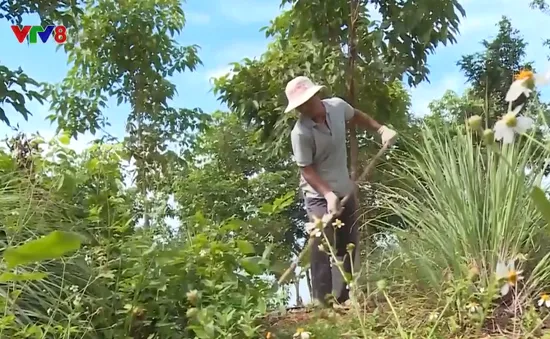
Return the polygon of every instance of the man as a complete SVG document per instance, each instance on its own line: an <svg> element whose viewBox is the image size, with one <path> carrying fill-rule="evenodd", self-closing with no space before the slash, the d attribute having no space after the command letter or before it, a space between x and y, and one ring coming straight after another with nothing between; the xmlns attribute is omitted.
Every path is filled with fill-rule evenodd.
<svg viewBox="0 0 550 339"><path fill-rule="evenodd" d="M320 218L327 213L338 213L340 209L340 199L351 193L355 194L355 184L350 178L347 165L346 132L346 122L352 122L370 131L380 134L383 143L393 143L396 138L396 132L385 126L380 124L366 114L354 108L345 101L336 97L321 99L317 93L325 86L316 85L307 77L301 76L292 80L287 84L285 92L288 100L287 113L295 109L300 113L297 121L291 133L291 138L293 153L301 172L300 185L304 198L306 209L309 216ZM349 298L349 292L341 274L336 272L333 287L333 270L337 270L337 266L331 267L329 255L319 247L323 238L315 238L311 251L312 290L314 299L326 306L328 296L333 295L338 303L345 303ZM351 273L351 262L346 250L347 244L352 243L357 247L359 239L356 211L355 199L351 198L347 202L341 214L337 218L344 224L334 228L332 220L324 230L340 260L344 259L344 271ZM351 255L355 260L355 252Z"/></svg>

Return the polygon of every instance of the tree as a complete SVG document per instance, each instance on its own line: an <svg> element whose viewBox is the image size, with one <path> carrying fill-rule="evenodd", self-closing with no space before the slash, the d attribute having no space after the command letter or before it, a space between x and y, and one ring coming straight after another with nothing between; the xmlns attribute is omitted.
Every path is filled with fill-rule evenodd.
<svg viewBox="0 0 550 339"><path fill-rule="evenodd" d="M327 86L329 94L342 96L349 100L349 78L354 79L355 105L384 123L392 123L398 127L407 124L408 97L400 82L403 72L407 72L409 83L414 84L426 78L428 73L425 61L428 54L440 43L454 42L454 36L458 31L458 17L455 13L455 8L463 14L463 8L454 1L439 2L432 17L423 14L428 5L424 0L405 3L374 1L383 17L380 24L369 19L366 1L355 2L343 1L314 3L306 1L286 1L282 4L291 3L293 7L273 20L271 26L265 29L266 35L276 38L260 60L244 60L242 64L233 64L233 76L222 77L215 82L215 90L234 112L238 112L244 119L263 131L263 137L274 142L274 149L288 151L288 134L295 117L281 114L285 101L282 93L286 82L296 75L307 74L314 80ZM349 32L352 25L356 32ZM353 58L353 67L349 66Z"/></svg>
<svg viewBox="0 0 550 339"><path fill-rule="evenodd" d="M48 1L23 0L19 1L4 1L0 2L0 19L5 19L13 25L22 25L23 15L30 14L38 14L43 26L56 22L61 23L68 27L73 27L77 19L82 13L80 6L83 2L78 0L72 1L65 0L59 1ZM42 89L42 85L25 73L23 69L12 70L0 64L0 119L9 126L10 122L3 107L6 104L11 106L27 120L28 116L33 114L26 107L27 100L37 100L42 104L45 99Z"/></svg>
<svg viewBox="0 0 550 339"><path fill-rule="evenodd" d="M133 0L120 2L103 0L86 3L85 11L64 47L72 66L67 76L59 86L50 86L47 93L51 99L51 120L57 122L59 128L68 131L73 135L87 131L94 133L106 124L103 110L109 97L116 97L118 104L126 103L131 106L127 119L125 145L136 166L136 182L143 197L142 201L145 218L145 225L149 225L148 212L154 203L145 198L150 191L159 191L169 183L174 172L181 171L185 164L182 158L169 147L175 145L185 148L190 146L194 132L208 116L199 109L176 108L171 106L170 101L176 93L175 85L167 79L176 72L193 71L201 62L197 54L197 46L180 46L173 36L184 28L185 16L179 1Z"/></svg>
<svg viewBox="0 0 550 339"><path fill-rule="evenodd" d="M482 40L484 51L464 56L457 63L466 76L472 87L473 93L476 97L485 99L485 108L488 113L487 122L489 126L493 126L498 117L504 114L508 111L508 105L504 100L506 94L516 75L523 69L532 69L532 63L524 61L525 55L525 49L527 44L521 36L519 31L513 28L511 22L507 17L503 17L498 24L499 31L496 37L492 41ZM522 97L516 105L525 101L526 97Z"/></svg>

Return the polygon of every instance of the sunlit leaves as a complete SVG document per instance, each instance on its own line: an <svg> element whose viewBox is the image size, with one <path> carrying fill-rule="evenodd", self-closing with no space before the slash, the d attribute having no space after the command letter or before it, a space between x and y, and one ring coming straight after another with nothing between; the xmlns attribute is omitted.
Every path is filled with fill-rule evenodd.
<svg viewBox="0 0 550 339"><path fill-rule="evenodd" d="M23 265L42 261L46 260L59 258L66 254L79 249L81 244L81 241L79 236L73 233L58 231L54 231L47 235L37 239L29 241L19 246L7 248L4 252L3 257L6 262L8 267L12 268L19 265Z"/></svg>
<svg viewBox="0 0 550 339"><path fill-rule="evenodd" d="M531 198L533 201L537 209L542 215L545 221L549 226L550 224L550 202L547 197L545 193L542 189L538 187L534 187L531 193Z"/></svg>
<svg viewBox="0 0 550 339"><path fill-rule="evenodd" d="M237 246L242 253L245 254L254 254L255 252L254 246L249 242L247 241L241 240L237 240Z"/></svg>
<svg viewBox="0 0 550 339"><path fill-rule="evenodd" d="M15 282L27 281L36 280L41 280L47 277L47 273L40 272L22 273L16 273L7 272L0 274L0 283Z"/></svg>

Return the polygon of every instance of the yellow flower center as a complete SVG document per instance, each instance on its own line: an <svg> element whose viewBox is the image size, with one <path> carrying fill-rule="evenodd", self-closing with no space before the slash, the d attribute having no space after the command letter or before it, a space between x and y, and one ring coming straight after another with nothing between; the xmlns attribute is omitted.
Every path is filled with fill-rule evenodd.
<svg viewBox="0 0 550 339"><path fill-rule="evenodd" d="M503 120L506 125L506 126L511 128L516 127L517 123L517 121L516 116L512 113L507 113L507 114L503 116Z"/></svg>
<svg viewBox="0 0 550 339"><path fill-rule="evenodd" d="M550 300L550 296L547 294L542 294L541 297L542 300L545 301L546 301Z"/></svg>
<svg viewBox="0 0 550 339"><path fill-rule="evenodd" d="M526 70L521 70L520 73L515 76L515 80L533 79L534 78L534 74L532 71Z"/></svg>
<svg viewBox="0 0 550 339"><path fill-rule="evenodd" d="M513 286L517 283L518 277L518 275L516 271L515 270L511 270L508 274L508 283Z"/></svg>
<svg viewBox="0 0 550 339"><path fill-rule="evenodd" d="M298 328L296 333L299 334L303 333L304 331L304 329L302 328Z"/></svg>

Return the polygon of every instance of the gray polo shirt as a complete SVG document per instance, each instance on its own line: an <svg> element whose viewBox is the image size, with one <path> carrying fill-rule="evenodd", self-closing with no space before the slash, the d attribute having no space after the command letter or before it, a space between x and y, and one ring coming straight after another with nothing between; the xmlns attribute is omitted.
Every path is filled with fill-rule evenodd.
<svg viewBox="0 0 550 339"><path fill-rule="evenodd" d="M321 178L327 182L335 194L341 198L353 191L353 183L350 178L347 165L346 132L346 122L354 116L354 108L342 99L334 97L322 100L327 112L326 121L329 127L325 124L317 124L311 119L301 114L291 133L291 140L294 157L297 164L301 167L312 165ZM306 198L321 198L324 197L312 188L301 175L300 178L300 187Z"/></svg>

